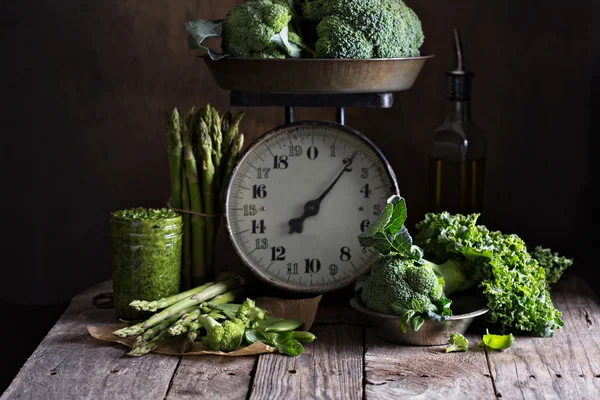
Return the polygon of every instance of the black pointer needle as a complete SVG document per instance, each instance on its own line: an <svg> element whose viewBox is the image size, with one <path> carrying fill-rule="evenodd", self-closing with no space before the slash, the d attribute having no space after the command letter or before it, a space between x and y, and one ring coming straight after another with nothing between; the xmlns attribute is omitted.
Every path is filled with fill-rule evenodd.
<svg viewBox="0 0 600 400"><path fill-rule="evenodd" d="M350 171L349 169L357 152L355 151L349 158L344 160L346 164L342 170L328 188L316 199L308 201L304 206L304 214L299 218L291 219L288 223L290 227L290 234L295 233L302 233L304 220L310 217L315 216L319 213L321 203L337 183L343 174Z"/></svg>

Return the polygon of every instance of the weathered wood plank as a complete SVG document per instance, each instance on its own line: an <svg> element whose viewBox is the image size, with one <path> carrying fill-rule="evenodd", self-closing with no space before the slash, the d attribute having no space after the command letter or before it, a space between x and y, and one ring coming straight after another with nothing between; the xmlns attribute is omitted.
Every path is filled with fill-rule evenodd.
<svg viewBox="0 0 600 400"><path fill-rule="evenodd" d="M578 292L552 293L555 306L563 312L564 328L558 330L553 338L539 338L517 337L513 346L508 350L501 352L487 352L497 392L504 398L517 399L600 399L600 305L586 295L585 287Z"/></svg>
<svg viewBox="0 0 600 400"><path fill-rule="evenodd" d="M319 308L314 323L320 325L336 324L349 325L367 325L370 323L363 313L359 312L350 306L350 299L355 295L353 286L338 291L325 294L319 304Z"/></svg>
<svg viewBox="0 0 600 400"><path fill-rule="evenodd" d="M364 315L353 308L348 304L344 305L340 304L323 304L325 305L320 305L314 323L316 325L329 325L333 324L352 325L369 325L370 323L368 319Z"/></svg>
<svg viewBox="0 0 600 400"><path fill-rule="evenodd" d="M104 310L96 309L92 304L92 298L99 293L110 291L110 282L105 282L76 297L63 315L34 352L2 396L1 400L16 399L137 399L163 399L167 391L170 381L179 361L178 357L157 355L153 354L138 358L125 357L126 348L119 345L101 343L90 337L86 327L91 324L114 324L118 322L112 309Z"/></svg>
<svg viewBox="0 0 600 400"><path fill-rule="evenodd" d="M257 360L257 356L239 357L209 356L192 356L183 358L174 376L167 395L167 400L209 398L223 400L246 399L251 382L253 370Z"/></svg>
<svg viewBox="0 0 600 400"><path fill-rule="evenodd" d="M255 399L362 399L363 391L363 328L359 326L315 326L312 330L318 338L313 344L306 344L304 353L300 356L295 358L277 354L271 354L261 355L259 359L250 398Z"/></svg>
<svg viewBox="0 0 600 400"><path fill-rule="evenodd" d="M365 349L365 393L367 399L398 398L425 399L494 399L494 391L487 364L484 351L477 347L478 336L466 335L469 342L469 351L465 353L444 353L445 346L422 347L391 344L377 337L374 328L368 328L366 332Z"/></svg>

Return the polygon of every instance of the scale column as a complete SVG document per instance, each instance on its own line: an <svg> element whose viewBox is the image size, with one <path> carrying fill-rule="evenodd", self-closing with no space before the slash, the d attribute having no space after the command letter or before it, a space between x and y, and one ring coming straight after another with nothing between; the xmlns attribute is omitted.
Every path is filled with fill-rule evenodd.
<svg viewBox="0 0 600 400"><path fill-rule="evenodd" d="M337 122L342 125L345 125L345 107L338 107L337 110Z"/></svg>
<svg viewBox="0 0 600 400"><path fill-rule="evenodd" d="M292 123L295 122L295 110L293 106L286 106L285 109L285 120L286 124Z"/></svg>

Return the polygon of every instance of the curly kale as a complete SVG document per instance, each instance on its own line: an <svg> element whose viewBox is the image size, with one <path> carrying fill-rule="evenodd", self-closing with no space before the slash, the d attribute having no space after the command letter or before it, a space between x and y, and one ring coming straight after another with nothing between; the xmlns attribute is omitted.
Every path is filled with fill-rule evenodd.
<svg viewBox="0 0 600 400"><path fill-rule="evenodd" d="M420 20L414 11L401 0L308 0L302 4L303 17L317 25L317 39L315 44L316 56L322 58L390 58L415 57L420 55L420 48L425 40Z"/></svg>
<svg viewBox="0 0 600 400"><path fill-rule="evenodd" d="M488 321L496 325L502 333L517 332L530 333L536 336L545 337L553 336L554 330L563 326L561 312L554 307L548 288L545 271L527 250L525 242L516 235L507 235L500 232L491 232L485 226L477 225L478 214L465 215L453 215L446 212L436 214L427 214L424 220L415 225L418 231L414 242L423 249L425 256L437 261L454 260L465 265L468 277L476 281L486 299L490 311L485 315Z"/></svg>
<svg viewBox="0 0 600 400"><path fill-rule="evenodd" d="M547 248L544 248L540 246L536 246L531 254L534 259L536 259L540 266L544 268L548 285L551 285L559 281L566 269L573 265L573 259L565 257Z"/></svg>

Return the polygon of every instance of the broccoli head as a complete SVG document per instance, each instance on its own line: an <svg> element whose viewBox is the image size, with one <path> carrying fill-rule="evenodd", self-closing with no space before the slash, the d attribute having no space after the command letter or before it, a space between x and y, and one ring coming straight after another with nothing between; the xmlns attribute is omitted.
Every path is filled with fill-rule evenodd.
<svg viewBox="0 0 600 400"><path fill-rule="evenodd" d="M225 321L221 324L211 317L207 315L202 315L198 317L198 322L206 329L207 333L202 339L202 343L207 349L226 352L234 351L240 346L244 335L245 327L243 322L237 319Z"/></svg>
<svg viewBox="0 0 600 400"><path fill-rule="evenodd" d="M286 56L294 56L290 52L295 48L302 44L300 37L291 30L289 26L294 14L287 0L246 0L245 2L235 7L229 11L223 23L222 32L222 46L224 51L233 58L286 58ZM285 38L278 36L283 30Z"/></svg>
<svg viewBox="0 0 600 400"><path fill-rule="evenodd" d="M303 5L303 17L317 25L317 39L315 44L316 56L323 58L390 58L415 57L420 55L420 48L425 40L420 20L414 11L401 0L307 0Z"/></svg>
<svg viewBox="0 0 600 400"><path fill-rule="evenodd" d="M427 265L420 265L411 260L395 255L379 255L373 265L368 278L361 291L361 300L366 307L374 311L389 314L395 314L392 305L396 302L409 302L415 299L422 305L429 304L440 299L443 295L443 281L439 280L433 269Z"/></svg>

